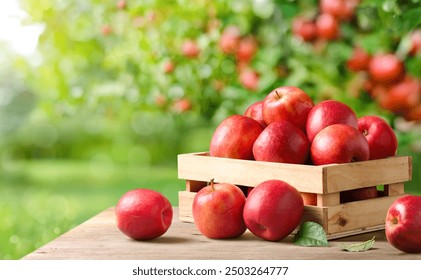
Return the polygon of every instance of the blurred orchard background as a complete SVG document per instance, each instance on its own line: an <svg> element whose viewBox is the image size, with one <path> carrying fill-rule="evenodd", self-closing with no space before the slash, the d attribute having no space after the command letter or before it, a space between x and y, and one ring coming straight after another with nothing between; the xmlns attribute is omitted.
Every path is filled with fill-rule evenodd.
<svg viewBox="0 0 421 280"><path fill-rule="evenodd" d="M0 3L0 259L18 259L106 208L113 206L124 192L135 187L153 188L163 192L177 206L177 192L184 188L184 182L177 179L176 155L180 153L206 151L215 128L222 119L234 113L242 113L252 103L263 98L270 90L281 85L292 85L302 88L317 102L326 99L335 99L347 103L358 115L377 114L388 120L397 133L399 142L398 154L413 156L413 181L405 185L407 192L421 194L421 179L419 173L421 162L421 116L420 93L421 63L421 0L324 1L310 0L223 0L173 1L151 0L15 0ZM374 81L366 67L371 56L388 54L400 63L398 79Z"/></svg>

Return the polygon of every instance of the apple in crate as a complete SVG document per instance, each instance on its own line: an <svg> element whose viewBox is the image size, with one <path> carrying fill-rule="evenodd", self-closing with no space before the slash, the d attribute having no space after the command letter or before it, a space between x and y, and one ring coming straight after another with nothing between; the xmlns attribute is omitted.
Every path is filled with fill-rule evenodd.
<svg viewBox="0 0 421 280"><path fill-rule="evenodd" d="M377 187L375 186L369 186L371 187L366 187L362 188L343 191L340 194L340 203L347 203L349 202L363 200L368 199L375 198L378 196Z"/></svg>
<svg viewBox="0 0 421 280"><path fill-rule="evenodd" d="M396 155L397 147L397 138L395 133L389 124L385 120L378 116L364 116L358 119L358 128L360 131L366 138L368 142L369 146L370 159L380 159L390 157Z"/></svg>
<svg viewBox="0 0 421 280"><path fill-rule="evenodd" d="M276 162L287 163L302 164L308 159L310 144L306 135L298 126L288 121L277 121L268 125L259 136L256 140L253 146L253 153L255 160L260 161Z"/></svg>
<svg viewBox="0 0 421 280"><path fill-rule="evenodd" d="M164 234L169 228L172 222L173 214L172 206L168 199L162 194L154 190L138 188L127 192L119 199L115 209L116 223L119 230L129 237L136 240L148 240L156 238Z"/></svg>
<svg viewBox="0 0 421 280"><path fill-rule="evenodd" d="M421 196L413 195L406 195L399 198L389 207L386 217L385 230L387 239L390 244L401 251L408 253L421 253Z"/></svg>
<svg viewBox="0 0 421 280"><path fill-rule="evenodd" d="M360 161L364 161L369 159L369 145L364 135L357 129L351 126L344 124L333 124L321 130L314 139L311 145L310 151L312 160L315 165L319 165L337 163L348 163Z"/></svg>
<svg viewBox="0 0 421 280"><path fill-rule="evenodd" d="M199 191L195 196L193 202L192 211L194 223L199 231L206 237L216 239L221 239L234 238L240 236L245 232L246 228L243 218L243 210L246 199L244 193L238 186L227 183L214 183L212 179L210 184Z"/></svg>
<svg viewBox="0 0 421 280"><path fill-rule="evenodd" d="M263 118L263 111L262 109L263 105L263 101L258 101L252 104L245 110L244 115L252 118L258 121L262 126L262 127L266 127L267 126Z"/></svg>
<svg viewBox="0 0 421 280"><path fill-rule="evenodd" d="M243 215L246 226L256 236L269 241L277 241L281 240L293 232L295 228L299 225L303 215L304 207L303 200L300 193L294 187L283 181L279 180L267 180L257 185L248 195L244 208Z"/></svg>
<svg viewBox="0 0 421 280"><path fill-rule="evenodd" d="M263 130L263 128L259 122L249 117L236 114L238 115L233 115L223 120L215 130L211 139L209 152L211 156L228 158L249 160L253 159L253 152L252 150L254 142Z"/></svg>
<svg viewBox="0 0 421 280"><path fill-rule="evenodd" d="M315 136L324 128L330 125L335 124L346 124L355 128L358 128L358 119L354 111L347 105L339 101L333 100L326 100L319 103L313 107L310 111L308 115L306 126L306 133L311 143Z"/></svg>
<svg viewBox="0 0 421 280"><path fill-rule="evenodd" d="M282 86L273 90L267 95L263 101L263 117L266 124L268 125L276 121L284 120L292 122L305 132L307 116L310 110L314 105L312 100L304 91L299 88L291 86Z"/></svg>

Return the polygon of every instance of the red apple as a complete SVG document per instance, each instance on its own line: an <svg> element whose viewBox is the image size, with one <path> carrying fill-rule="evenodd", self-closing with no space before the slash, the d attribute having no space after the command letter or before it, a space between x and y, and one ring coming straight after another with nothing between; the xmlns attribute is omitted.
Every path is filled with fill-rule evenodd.
<svg viewBox="0 0 421 280"><path fill-rule="evenodd" d="M258 101L252 104L245 110L244 115L252 118L259 122L262 126L262 127L266 127L267 126L263 118L263 111L262 109L263 105L263 101Z"/></svg>
<svg viewBox="0 0 421 280"><path fill-rule="evenodd" d="M402 61L394 54L377 54L372 57L368 65L368 69L370 76L374 81L387 83L392 82L398 80L403 76L404 72L404 65Z"/></svg>
<svg viewBox="0 0 421 280"><path fill-rule="evenodd" d="M345 124L333 124L321 130L314 139L311 145L310 151L313 162L315 165L319 165L337 163L347 163L359 161L364 161L369 159L369 147L366 137L357 129Z"/></svg>
<svg viewBox="0 0 421 280"><path fill-rule="evenodd" d="M277 121L268 125L254 142L253 149L253 153L255 160L260 161L276 162L287 163L302 164L306 161L308 157L310 144L307 137L303 131L295 125L287 121Z"/></svg>
<svg viewBox="0 0 421 280"><path fill-rule="evenodd" d="M304 205L308 205L315 206L317 205L317 195L316 193L300 192L301 196L302 196Z"/></svg>
<svg viewBox="0 0 421 280"><path fill-rule="evenodd" d="M320 9L322 13L326 13L330 14L340 20L350 20L353 16L355 12L355 9L358 4L359 0L320 0Z"/></svg>
<svg viewBox="0 0 421 280"><path fill-rule="evenodd" d="M186 57L191 58L195 58L199 56L200 50L196 42L192 40L187 40L183 42L182 49L182 54Z"/></svg>
<svg viewBox="0 0 421 280"><path fill-rule="evenodd" d="M385 230L387 239L390 244L401 251L408 253L421 253L421 196L411 195L406 195L399 198L389 207L386 217Z"/></svg>
<svg viewBox="0 0 421 280"><path fill-rule="evenodd" d="M237 59L244 62L248 63L251 61L257 50L257 43L255 38L251 36L246 36L248 37L245 37L240 40L236 54Z"/></svg>
<svg viewBox="0 0 421 280"><path fill-rule="evenodd" d="M317 31L316 26L313 20L302 18L304 17L295 17L292 23L292 31L294 35L295 36L300 38L304 41L310 42L314 41L317 37Z"/></svg>
<svg viewBox="0 0 421 280"><path fill-rule="evenodd" d="M119 9L125 9L127 6L126 0L119 0L118 2L117 0L116 7Z"/></svg>
<svg viewBox="0 0 421 280"><path fill-rule="evenodd" d="M240 40L241 32L239 28L236 26L232 25L227 27L226 27L221 35L219 42L219 47L223 53L228 54L233 54L237 51Z"/></svg>
<svg viewBox="0 0 421 280"><path fill-rule="evenodd" d="M340 194L340 203L346 203L354 201L356 201L368 199L375 198L378 196L377 191L377 187L375 186L369 186L371 187L366 187L362 188L343 191Z"/></svg>
<svg viewBox="0 0 421 280"><path fill-rule="evenodd" d="M338 20L333 16L330 14L322 14L317 17L316 21L316 25L317 33L318 37L328 40L333 40L338 38L340 34L340 29Z"/></svg>
<svg viewBox="0 0 421 280"><path fill-rule="evenodd" d="M173 210L169 201L165 196L154 190L138 188L127 192L119 199L115 209L116 223L119 230L129 237L136 240L148 240L156 238L164 234L169 228L172 222L173 214Z"/></svg>
<svg viewBox="0 0 421 280"><path fill-rule="evenodd" d="M281 240L293 232L293 231L299 224L302 218L304 209L303 200L299 192L292 186L285 182L278 180L268 180L257 185L249 194L245 204L243 213L244 221L248 229L255 235L263 239L271 241L277 241Z"/></svg>
<svg viewBox="0 0 421 280"><path fill-rule="evenodd" d="M215 130L210 143L210 156L249 160L253 159L253 144L263 130L263 128L258 121L246 116L238 115L233 115L223 120Z"/></svg>
<svg viewBox="0 0 421 280"><path fill-rule="evenodd" d="M346 65L348 69L355 72L359 71L363 71L367 70L368 65L370 61L371 57L364 49L358 46L354 48L353 53L351 57L347 62Z"/></svg>
<svg viewBox="0 0 421 280"><path fill-rule="evenodd" d="M317 133L327 126L334 124L346 124L355 128L358 128L358 119L354 111L347 105L339 101L333 100L325 100L315 105L310 111L308 115L306 126L306 133L311 143L317 134Z"/></svg>
<svg viewBox="0 0 421 280"><path fill-rule="evenodd" d="M169 60L170 61L166 61L163 65L163 67L164 73L168 74L173 72L175 68L175 66L173 62Z"/></svg>
<svg viewBox="0 0 421 280"><path fill-rule="evenodd" d="M397 139L396 135L394 131L391 127L385 120L378 116L364 116L358 119L358 128L361 133L365 136L368 142L369 146L369 152L370 156L369 159L380 159L385 158L396 155L397 147Z"/></svg>
<svg viewBox="0 0 421 280"><path fill-rule="evenodd" d="M387 87L384 87L384 91L377 93L376 99L380 106L385 109L397 114L400 114L410 109L416 107L420 103L421 97L421 84L419 80L407 74L404 79Z"/></svg>
<svg viewBox="0 0 421 280"><path fill-rule="evenodd" d="M102 36L107 36L111 34L113 31L112 27L110 25L106 24L101 27L101 33L104 35Z"/></svg>
<svg viewBox="0 0 421 280"><path fill-rule="evenodd" d="M259 73L251 69L248 68L241 70L239 78L242 85L247 89L252 91L256 91L258 89L259 79Z"/></svg>
<svg viewBox="0 0 421 280"><path fill-rule="evenodd" d="M195 196L193 201L192 212L195 224L198 230L204 235L209 238L220 239L237 237L241 235L245 232L246 228L243 218L243 210L246 200L244 193L240 188L233 184L223 183L216 184L211 181L211 184L201 189Z"/></svg>
<svg viewBox="0 0 421 280"><path fill-rule="evenodd" d="M186 112L192 109L192 105L189 99L185 98L181 98L176 100L175 100L172 105L172 108L175 112L180 113Z"/></svg>
<svg viewBox="0 0 421 280"><path fill-rule="evenodd" d="M301 129L305 131L307 116L310 110L314 105L312 100L304 91L299 88L291 86L282 86L273 90L265 97L263 105L263 117L267 125L273 122L283 120L289 121L295 124Z"/></svg>

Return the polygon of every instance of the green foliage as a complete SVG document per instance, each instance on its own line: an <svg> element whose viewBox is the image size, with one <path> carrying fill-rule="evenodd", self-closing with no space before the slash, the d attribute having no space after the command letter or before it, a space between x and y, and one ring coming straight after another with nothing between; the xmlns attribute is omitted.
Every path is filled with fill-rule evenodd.
<svg viewBox="0 0 421 280"><path fill-rule="evenodd" d="M319 12L318 1L293 0L287 1L230 1L226 0L174 1L169 5L167 1L152 0L148 1L127 0L122 8L117 7L117 1L97 1L21 0L22 7L29 13L28 23L42 23L45 28L39 40L40 63L34 67L22 69L30 88L37 98L38 104L27 124L9 142L9 154L15 157L58 157L89 158L95 151L117 150L114 160L126 162L134 157L129 147L135 150L140 146L150 153L144 161L153 162L172 161L176 153L190 149L185 145L198 129L205 127L211 131L225 116L243 112L248 105L262 98L272 89L281 85L293 85L303 89L316 101L331 98L346 102L360 114L379 114L392 122L394 115L380 108L364 92L361 76L347 70L345 64L355 45L361 45L372 54L381 51L398 52L407 65L407 72L420 77L420 56L408 58L408 33L420 25L418 0L402 1L360 1L353 20L341 23L341 36L338 40L309 43L297 39L292 32L292 20L298 16L315 17ZM251 61L242 66L235 55L224 53L219 46L222 35L228 26L237 26L242 37L252 36L257 42L257 50ZM258 73L258 84L256 89L245 86L241 80L241 71L244 67ZM196 57L183 55L183 43L189 40L195 42L200 50ZM207 143L203 142L200 147L207 150ZM36 136L27 138L28 133Z"/></svg>

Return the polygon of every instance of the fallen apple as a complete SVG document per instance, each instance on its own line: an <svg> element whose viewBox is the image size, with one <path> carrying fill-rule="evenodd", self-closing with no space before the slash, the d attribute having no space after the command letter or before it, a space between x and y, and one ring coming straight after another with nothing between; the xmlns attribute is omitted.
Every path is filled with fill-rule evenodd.
<svg viewBox="0 0 421 280"><path fill-rule="evenodd" d="M136 240L148 240L156 238L164 234L169 228L172 222L173 214L173 210L170 202L164 195L154 190L138 188L127 192L119 199L115 209L116 223L119 230L129 237Z"/></svg>
<svg viewBox="0 0 421 280"><path fill-rule="evenodd" d="M401 251L408 253L421 253L421 196L413 195L406 195L399 198L389 207L386 217L385 230L387 239L390 244Z"/></svg>
<svg viewBox="0 0 421 280"><path fill-rule="evenodd" d="M211 182L209 185L201 189L194 198L193 202L192 211L194 222L198 230L206 237L216 239L222 239L238 237L244 233L246 228L243 218L243 210L246 199L242 190L236 185L225 183L215 183Z"/></svg>
<svg viewBox="0 0 421 280"><path fill-rule="evenodd" d="M281 240L293 232L300 222L302 218L304 209L303 200L300 194L294 187L283 181L279 180L268 180L257 185L249 194L245 204L243 213L244 221L248 229L256 236L269 241L277 241Z"/></svg>

